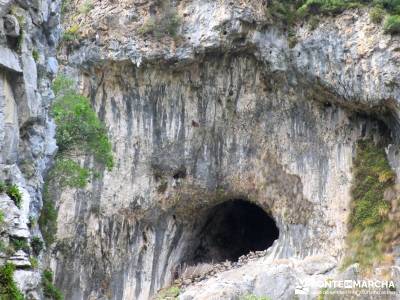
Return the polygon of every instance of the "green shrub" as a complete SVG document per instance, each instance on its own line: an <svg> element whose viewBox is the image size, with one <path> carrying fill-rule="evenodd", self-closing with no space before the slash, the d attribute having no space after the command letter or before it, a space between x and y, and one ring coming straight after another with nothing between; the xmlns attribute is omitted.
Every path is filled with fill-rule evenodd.
<svg viewBox="0 0 400 300"><path fill-rule="evenodd" d="M64 76L58 76L54 83L54 91L56 95L56 99L52 108L52 114L57 125L56 138L61 154L71 151L81 150L85 153L91 153L98 162L106 165L109 170L113 167L113 161L111 144L108 138L106 130L104 126L95 113L91 106L88 98L76 93L70 80Z"/></svg>
<svg viewBox="0 0 400 300"><path fill-rule="evenodd" d="M62 300L63 296L60 290L54 286L53 281L53 274L51 270L47 269L43 271L42 278L42 284L44 296L54 300Z"/></svg>
<svg viewBox="0 0 400 300"><path fill-rule="evenodd" d="M0 193L5 193L7 189L7 185L2 181L0 181Z"/></svg>
<svg viewBox="0 0 400 300"><path fill-rule="evenodd" d="M22 195L17 185L14 184L12 185L7 186L6 192L9 197L14 201L15 205L19 208L21 208L22 196Z"/></svg>
<svg viewBox="0 0 400 300"><path fill-rule="evenodd" d="M7 248L4 241L2 240L0 240L0 253L5 253L7 249Z"/></svg>
<svg viewBox="0 0 400 300"><path fill-rule="evenodd" d="M31 245L33 252L34 255L38 256L42 250L44 245L43 246L43 241L38 237L33 237L31 241Z"/></svg>
<svg viewBox="0 0 400 300"><path fill-rule="evenodd" d="M384 29L385 33L396 34L400 33L400 15L393 15L387 17L384 23Z"/></svg>
<svg viewBox="0 0 400 300"><path fill-rule="evenodd" d="M379 147L371 140L358 141L356 157L354 161L352 192L353 203L349 221L349 232L347 241L349 250L344 265L359 262L361 269L368 269L381 260L386 248L390 245L382 237L384 232L392 230L393 224L389 221L388 216L390 209L390 204L384 198L384 191L395 183L395 174L392 170L387 159L384 147Z"/></svg>
<svg viewBox="0 0 400 300"><path fill-rule="evenodd" d="M299 13L303 15L315 15L319 14L328 15L334 15L342 13L346 9L357 7L363 4L363 1L357 1L335 0L306 0L303 5L299 9Z"/></svg>
<svg viewBox="0 0 400 300"><path fill-rule="evenodd" d="M87 0L79 7L78 11L82 14L86 14L85 15L89 13L93 8L94 10L94 5L92 1L88 0Z"/></svg>
<svg viewBox="0 0 400 300"><path fill-rule="evenodd" d="M299 7L303 2L304 1L287 1L273 0L270 4L266 9L266 14L270 17L275 20L277 20L288 26L290 26L296 22L298 18L299 14L298 15L297 10Z"/></svg>
<svg viewBox="0 0 400 300"><path fill-rule="evenodd" d="M147 35L151 34L158 38L165 36L176 36L178 28L179 28L181 21L180 17L175 10L169 9L160 16L159 17L153 16L149 17L138 30L138 33L142 35Z"/></svg>
<svg viewBox="0 0 400 300"><path fill-rule="evenodd" d="M88 182L90 175L91 175L91 171L87 169L82 167L77 163L74 160L61 158L56 160L54 167L50 173L49 176L56 178L59 186L64 187L68 186L70 187L81 188L85 187Z"/></svg>
<svg viewBox="0 0 400 300"><path fill-rule="evenodd" d="M292 25L298 20L324 15L336 15L341 13L347 9L364 6L371 6L370 17L374 23L381 23L386 14L392 14L386 20L384 27L386 33L396 34L400 32L400 0L353 0L309 0L287 1L272 0L266 9L266 14L286 25ZM314 18L311 25L312 29L317 24L316 19Z"/></svg>
<svg viewBox="0 0 400 300"><path fill-rule="evenodd" d="M149 16L142 25L143 26L139 27L138 32L139 34L144 35L150 34L154 32L156 28L156 18L152 16Z"/></svg>
<svg viewBox="0 0 400 300"><path fill-rule="evenodd" d="M28 219L28 226L29 228L33 228L36 224L36 220L34 216L30 215Z"/></svg>
<svg viewBox="0 0 400 300"><path fill-rule="evenodd" d="M5 220L3 219L5 218L4 213L3 211L0 211L0 228L2 226Z"/></svg>
<svg viewBox="0 0 400 300"><path fill-rule="evenodd" d="M43 190L43 205L40 216L38 222L43 238L47 246L51 245L54 241L57 230L57 212L49 193L49 183L45 182Z"/></svg>
<svg viewBox="0 0 400 300"><path fill-rule="evenodd" d="M375 0L373 2L375 6L383 8L388 12L391 14L400 14L400 0Z"/></svg>
<svg viewBox="0 0 400 300"><path fill-rule="evenodd" d="M15 251L22 250L27 253L31 252L30 251L30 249L29 244L28 244L26 239L24 238L16 238L14 237L10 239L11 244L13 247L13 248Z"/></svg>
<svg viewBox="0 0 400 300"><path fill-rule="evenodd" d="M385 12L382 8L378 7L375 7L370 10L370 18L373 23L380 24L384 18L385 14Z"/></svg>
<svg viewBox="0 0 400 300"><path fill-rule="evenodd" d="M14 265L10 263L6 263L4 266L0 267L0 299L3 300L24 300L24 297L22 293L18 288L13 278L14 270L15 272L15 267Z"/></svg>
<svg viewBox="0 0 400 300"><path fill-rule="evenodd" d="M62 16L69 11L70 5L70 0L62 0L61 7L61 14Z"/></svg>
<svg viewBox="0 0 400 300"><path fill-rule="evenodd" d="M39 264L37 258L33 257L30 257L29 260L32 268L35 269L37 268Z"/></svg>
<svg viewBox="0 0 400 300"><path fill-rule="evenodd" d="M66 30L63 34L63 40L66 41L70 41L77 40L80 38L79 33L80 26L78 24L74 24Z"/></svg>
<svg viewBox="0 0 400 300"><path fill-rule="evenodd" d="M170 286L170 287L160 290L155 297L155 300L178 299L179 293L180 295L180 291L179 287L175 286Z"/></svg>
<svg viewBox="0 0 400 300"><path fill-rule="evenodd" d="M39 52L35 49L33 50L32 51L32 56L36 63L39 59Z"/></svg>

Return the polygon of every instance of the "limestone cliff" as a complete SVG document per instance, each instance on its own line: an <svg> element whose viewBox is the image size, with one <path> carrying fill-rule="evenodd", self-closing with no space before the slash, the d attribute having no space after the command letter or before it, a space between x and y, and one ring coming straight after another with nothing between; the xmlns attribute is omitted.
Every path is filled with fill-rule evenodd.
<svg viewBox="0 0 400 300"><path fill-rule="evenodd" d="M302 20L288 26L269 14L269 1L184 0L180 1L78 1L63 2L63 38L57 51L61 72L74 79L78 90L90 98L91 104L106 127L112 143L115 166L110 170L98 165L90 154L77 157L81 165L101 169L83 189L70 188L54 191L53 201L58 212L56 240L41 258L43 265L54 270L56 284L68 299L150 299L161 289L174 285L180 288L179 299L238 299L246 295L268 296L272 299L294 299L296 288L315 283L309 299L318 298L318 285L331 278L356 278L359 267L354 263L343 270L343 261L348 251L346 242L353 203L354 164L359 140L372 141L383 149L395 174L379 180L393 180L393 188L380 191L391 204L391 221L396 222L397 180L400 174L398 133L400 90L400 36L384 33L382 26L371 21L369 8L350 8L334 16L322 16L317 24ZM37 227L30 231L25 228L30 213L36 217L40 209L43 177L55 150L53 137L54 131L47 107L51 97L49 76L56 72L55 47L58 41L56 26L60 5L47 4L29 12L31 17L43 13L36 30L29 29L21 50L13 49L8 43L0 62L4 72L3 141L1 154L9 177L25 191L23 209L12 208L24 229L24 238L40 234ZM394 236L386 265L390 278L400 284L398 236ZM38 64L43 72L35 73L35 64L30 51L34 32L42 33L34 41L40 43ZM35 162L27 169L25 160ZM245 256L251 250L262 250ZM379 276L374 270L369 276Z"/></svg>
<svg viewBox="0 0 400 300"><path fill-rule="evenodd" d="M42 264L37 265L36 255L42 256L41 245L41 236L37 223L41 207L41 192L44 175L56 150L56 144L54 138L54 125L48 116L48 107L52 98L50 86L52 77L57 71L56 47L60 30L57 27L59 23L59 5L57 1L0 1L0 158L1 170L0 174L1 188L0 212L1 216L0 227L0 264L11 263L16 267L14 275L17 285L24 294L37 300L42 297L41 286L41 272ZM6 284L4 280L4 269L1 270L2 285Z"/></svg>
<svg viewBox="0 0 400 300"><path fill-rule="evenodd" d="M58 240L68 250L56 253L53 259L57 272L57 282L71 299L147 299L160 288L171 285L179 274L176 267L198 262L198 246L210 247L203 231L216 205L232 199L241 199L256 203L273 217L279 230L279 237L262 257L194 285L185 286L181 299L233 299L245 294L267 295L275 299L293 299L295 286L305 281L318 281L336 276L344 252L351 198L352 164L357 140L367 137L389 140L388 152L393 168L397 168L397 136L399 88L398 84L399 38L383 33L382 27L371 22L366 8L347 10L338 16L324 18L314 29L305 21L289 31L265 14L265 3L258 1L179 1L175 2L139 1L116 3L104 1L79 14L68 12L64 29L75 38L65 41L59 56L65 66L65 71L79 79L83 93L90 96L93 105L108 128L117 162L112 172L105 172L84 191L67 191L58 198ZM207 249L208 261L218 260L220 250Z"/></svg>

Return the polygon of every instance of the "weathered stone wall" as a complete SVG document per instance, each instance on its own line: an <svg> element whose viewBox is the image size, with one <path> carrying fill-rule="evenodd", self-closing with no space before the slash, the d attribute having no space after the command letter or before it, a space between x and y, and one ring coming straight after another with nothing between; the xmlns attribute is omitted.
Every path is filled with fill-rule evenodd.
<svg viewBox="0 0 400 300"><path fill-rule="evenodd" d="M77 21L80 25L77 40L65 43L59 54L67 73L78 78L83 92L91 97L94 106L108 127L116 160L113 172L105 172L84 191L65 191L58 200L58 247L52 263L57 271L57 282L71 299L147 299L161 287L169 285L178 265L188 258L209 209L225 200L240 198L257 203L274 217L280 230L280 236L264 257L187 289L181 299L233 298L246 293L267 294L276 299L292 299L295 285L301 281L319 282L325 278L334 276L343 253L350 199L351 167L357 139L368 136L389 140L391 162L396 168L399 88L398 82L399 38L383 34L382 28L370 22L366 9L348 11L335 18L324 18L313 31L307 23L297 25L291 37L276 21L266 18L264 1L170 1L181 20L176 37L143 35L139 32L150 16L162 18L165 6L156 1L113 2L103 1L84 14L67 13L64 25L67 29ZM85 163L91 165L91 158L84 158Z"/></svg>
<svg viewBox="0 0 400 300"><path fill-rule="evenodd" d="M309 100L310 95L321 93L319 86L294 84L287 75L268 72L253 55L243 52L228 54L213 52L184 67L172 68L167 65L156 66L148 64L137 67L129 63L115 63L87 69L81 79L83 90L89 95L99 115L108 126L117 163L112 172L105 172L84 191L66 191L59 198L58 237L60 250L53 261L57 271L57 282L71 299L103 298L120 299L146 299L161 287L170 284L176 266L187 258L208 209L225 200L243 198L257 203L274 217L280 230L280 237L268 253L268 262L273 258L303 258L307 256L323 256L330 262L339 260L343 252L349 208L352 158L355 142L365 136L389 136L390 132L382 123L374 118L337 105L338 101L333 94L326 93L325 102ZM175 176L184 169L186 176Z"/></svg>
<svg viewBox="0 0 400 300"><path fill-rule="evenodd" d="M4 192L0 198L0 209L4 216L4 221L0 229L0 239L4 247L0 254L0 265L10 262L16 265L15 279L18 286L24 293L33 299L40 299L42 294L40 285L41 277L41 271L32 267L29 259L29 251L32 256L32 249L10 253L11 238L25 239L28 245L34 236L40 237L40 231L35 223L39 216L41 205L41 191L44 174L50 160L56 149L54 134L54 126L48 117L48 108L52 94L50 87L50 80L52 75L57 72L57 64L55 46L58 38L57 27L59 20L59 1L0 1L0 7L0 180L17 185L22 194L22 203L19 209Z"/></svg>

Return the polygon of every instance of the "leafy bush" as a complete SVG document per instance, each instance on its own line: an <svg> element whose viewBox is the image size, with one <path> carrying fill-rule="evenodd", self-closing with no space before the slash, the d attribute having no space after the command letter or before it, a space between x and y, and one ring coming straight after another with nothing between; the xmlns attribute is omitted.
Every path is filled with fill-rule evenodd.
<svg viewBox="0 0 400 300"><path fill-rule="evenodd" d="M2 211L0 211L0 227L3 225L5 216L4 217L4 212Z"/></svg>
<svg viewBox="0 0 400 300"><path fill-rule="evenodd" d="M171 286L171 287L166 288L159 291L157 295L155 296L155 300L178 299L177 297L179 296L180 292L180 291L179 287L175 286Z"/></svg>
<svg viewBox="0 0 400 300"><path fill-rule="evenodd" d="M387 17L384 24L384 31L387 33L393 34L397 34L400 33L400 15L393 15L388 17Z"/></svg>
<svg viewBox="0 0 400 300"><path fill-rule="evenodd" d="M54 167L50 173L50 176L57 179L60 187L64 187L68 186L70 187L81 188L85 187L91 174L91 171L87 169L82 167L77 163L70 159L66 159L62 158L56 160Z"/></svg>
<svg viewBox="0 0 400 300"><path fill-rule="evenodd" d="M107 136L106 129L95 113L91 106L88 98L77 93L75 89L73 80L60 74L53 82L53 88L56 98L51 110L55 121L57 125L56 132L56 138L59 151L53 167L49 173L46 180L43 191L43 206L40 217L38 221L45 243L49 246L54 242L57 229L57 211L54 205L54 201L49 189L50 185L52 191L58 191L64 187L81 188L85 187L90 177L98 172L81 166L69 157L80 153L85 154L91 154L98 163L106 166L110 170L113 166L113 160L111 144Z"/></svg>
<svg viewBox="0 0 400 300"><path fill-rule="evenodd" d="M389 164L383 147L379 147L371 140L365 140L359 142L357 146L357 152L354 164L354 175L352 191L353 202L349 222L349 234L347 239L349 250L345 265L356 262L360 264L361 268L367 269L381 260L386 249L389 245L383 238L385 231L392 231L394 225L389 220L388 216L390 209L390 203L384 200L384 191L393 185L395 180L395 174L391 169Z"/></svg>
<svg viewBox="0 0 400 300"><path fill-rule="evenodd" d="M28 219L28 226L29 228L33 228L36 224L36 220L34 216L30 215Z"/></svg>
<svg viewBox="0 0 400 300"><path fill-rule="evenodd" d="M9 197L14 201L15 205L19 208L21 207L22 197L22 195L17 185L13 184L14 185L8 185L6 189L6 192Z"/></svg>
<svg viewBox="0 0 400 300"><path fill-rule="evenodd" d="M47 181L44 186L43 193L43 205L40 216L38 222L43 238L47 246L51 245L54 242L57 229L57 211L54 205L54 203L51 199L49 193L49 187L48 189L49 184Z"/></svg>
<svg viewBox="0 0 400 300"><path fill-rule="evenodd" d="M78 8L79 12L86 15L87 14L94 8L94 5L92 1L88 0L87 0Z"/></svg>
<svg viewBox="0 0 400 300"><path fill-rule="evenodd" d="M38 256L42 250L44 245L43 246L43 241L38 237L33 237L31 241L31 245L34 255Z"/></svg>
<svg viewBox="0 0 400 300"><path fill-rule="evenodd" d="M52 109L52 114L57 125L56 138L61 154L70 151L82 150L85 153L91 153L98 162L106 165L109 170L113 167L113 160L110 141L109 141L105 127L98 118L91 106L87 97L77 94L73 88L72 80L64 76L58 76L54 82L53 89L56 95L56 99Z"/></svg>
<svg viewBox="0 0 400 300"><path fill-rule="evenodd" d="M392 14L400 14L400 1L398 0L375 0L373 2L375 6L383 8L388 12Z"/></svg>
<svg viewBox="0 0 400 300"><path fill-rule="evenodd" d="M44 296L54 300L62 300L63 296L60 290L53 285L53 274L51 270L47 269L43 271L42 278L42 284Z"/></svg>
<svg viewBox="0 0 400 300"><path fill-rule="evenodd" d="M4 266L0 267L0 299L9 300L24 300L24 297L22 293L18 288L13 278L14 270L15 272L15 267L14 265L10 263L6 263Z"/></svg>
<svg viewBox="0 0 400 300"><path fill-rule="evenodd" d="M318 14L331 15L335 15L341 13L348 8L352 8L360 6L360 5L365 2L361 1L357 1L335 0L306 0L304 4L299 8L299 13L306 15L314 15Z"/></svg>
<svg viewBox="0 0 400 300"><path fill-rule="evenodd" d="M312 21L311 27L314 28L317 23L314 17L321 15L336 15L342 13L344 10L367 5L371 7L370 15L371 19L374 23L381 23L387 13L390 15L386 20L384 28L386 33L396 34L400 32L400 0L325 0L289 0L283 1L275 0L271 0L266 9L266 14L286 25L292 25L297 21L305 18Z"/></svg>
<svg viewBox="0 0 400 300"><path fill-rule="evenodd" d="M7 189L7 185L2 181L0 181L0 193L5 193Z"/></svg>
<svg viewBox="0 0 400 300"><path fill-rule="evenodd" d="M79 31L80 27L78 24L74 24L65 31L63 35L63 40L65 41L69 41L78 40L79 38Z"/></svg>
<svg viewBox="0 0 400 300"><path fill-rule="evenodd" d="M175 36L181 22L181 19L175 10L168 10L158 17L154 16L149 17L139 29L138 32L142 35L146 35L150 34L156 37L160 38L164 36Z"/></svg>
<svg viewBox="0 0 400 300"><path fill-rule="evenodd" d="M30 251L30 249L29 244L28 244L26 239L24 238L11 238L10 242L13 247L15 251L22 250L27 253L31 252Z"/></svg>
<svg viewBox="0 0 400 300"><path fill-rule="evenodd" d="M37 268L39 264L37 258L33 257L30 257L29 260L32 268L35 269Z"/></svg>
<svg viewBox="0 0 400 300"><path fill-rule="evenodd" d="M70 5L70 3L71 5L70 0L62 0L61 7L61 12L62 16L69 11Z"/></svg>
<svg viewBox="0 0 400 300"><path fill-rule="evenodd" d="M39 59L39 52L35 49L33 50L32 51L32 56L36 63Z"/></svg>
<svg viewBox="0 0 400 300"><path fill-rule="evenodd" d="M380 24L384 18L385 14L385 12L382 8L378 7L375 7L371 9L370 14L370 18L373 23Z"/></svg>
<svg viewBox="0 0 400 300"><path fill-rule="evenodd" d="M4 253L6 252L7 248L3 240L0 240L0 253Z"/></svg>

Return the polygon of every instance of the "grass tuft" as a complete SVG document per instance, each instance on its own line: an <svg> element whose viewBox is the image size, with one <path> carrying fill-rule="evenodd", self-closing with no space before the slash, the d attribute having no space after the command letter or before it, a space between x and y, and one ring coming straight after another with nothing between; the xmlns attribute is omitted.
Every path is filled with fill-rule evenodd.
<svg viewBox="0 0 400 300"><path fill-rule="evenodd" d="M42 278L42 284L44 296L51 299L56 300L62 300L63 296L60 290L54 286L53 281L53 274L51 270L47 269L43 271Z"/></svg>
<svg viewBox="0 0 400 300"><path fill-rule="evenodd" d="M18 288L13 278L15 267L12 263L7 263L1 267L0 268L0 299L9 300L24 300L24 296L20 290Z"/></svg>
<svg viewBox="0 0 400 300"><path fill-rule="evenodd" d="M389 219L389 214L392 204L384 199L384 194L385 190L393 186L395 181L395 175L390 166L383 147L379 147L371 140L363 140L358 142L356 157L354 161L354 174L352 192L353 202L349 222L349 231L347 242L349 250L345 259L344 266L354 263L359 263L362 270L367 270L381 262L390 246L391 237L385 241L384 236L385 231L391 231L395 230L395 225Z"/></svg>

